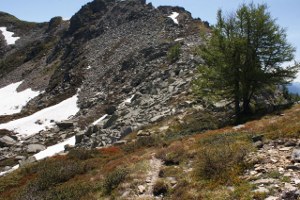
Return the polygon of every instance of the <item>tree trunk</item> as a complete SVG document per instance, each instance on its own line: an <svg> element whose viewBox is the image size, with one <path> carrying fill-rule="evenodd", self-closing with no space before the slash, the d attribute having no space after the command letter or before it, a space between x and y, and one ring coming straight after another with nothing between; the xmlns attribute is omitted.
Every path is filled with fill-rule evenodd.
<svg viewBox="0 0 300 200"><path fill-rule="evenodd" d="M243 100L243 114L251 114L250 100L246 98L244 99Z"/></svg>

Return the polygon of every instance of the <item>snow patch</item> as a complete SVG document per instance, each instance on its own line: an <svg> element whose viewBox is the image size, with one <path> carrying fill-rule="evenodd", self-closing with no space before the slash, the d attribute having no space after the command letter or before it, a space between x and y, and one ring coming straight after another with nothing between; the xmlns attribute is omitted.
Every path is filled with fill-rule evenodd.
<svg viewBox="0 0 300 200"><path fill-rule="evenodd" d="M37 112L29 116L2 124L0 124L0 129L5 129L16 132L18 137L21 139L36 134L41 131L49 128L55 126L55 121L61 121L69 119L79 111L79 108L77 107L78 93L72 97L61 102L60 103Z"/></svg>
<svg viewBox="0 0 300 200"><path fill-rule="evenodd" d="M92 68L90 65L86 68L88 70Z"/></svg>
<svg viewBox="0 0 300 200"><path fill-rule="evenodd" d="M173 20L175 24L179 24L178 20L177 19L178 15L179 17L179 13L177 12L171 12L173 13L169 16L167 16Z"/></svg>
<svg viewBox="0 0 300 200"><path fill-rule="evenodd" d="M124 101L124 103L129 103L129 105L132 101L132 100L135 96L135 94L133 95L129 98Z"/></svg>
<svg viewBox="0 0 300 200"><path fill-rule="evenodd" d="M14 83L4 87L0 89L0 115L9 115L21 112L22 108L32 99L40 94L42 92L36 91L32 91L30 88L20 92L17 92L17 88L22 84L22 80L21 82Z"/></svg>
<svg viewBox="0 0 300 200"><path fill-rule="evenodd" d="M179 38L175 39L175 41L176 42L184 40L184 38Z"/></svg>
<svg viewBox="0 0 300 200"><path fill-rule="evenodd" d="M97 124L103 120L109 115L106 114L104 115L100 118L94 122L93 121L92 125L96 125Z"/></svg>
<svg viewBox="0 0 300 200"><path fill-rule="evenodd" d="M45 158L53 156L59 153L64 151L66 145L70 145L74 146L76 141L75 138L75 136L72 137L66 140L65 141L52 146L47 147L45 150L41 151L33 156L36 158L36 160L40 160Z"/></svg>
<svg viewBox="0 0 300 200"><path fill-rule="evenodd" d="M21 38L19 37L13 37L14 33L6 30L8 29L5 27L0 27L0 31L2 31L2 33L5 39L7 44L10 45L15 44L15 42L19 39Z"/></svg>

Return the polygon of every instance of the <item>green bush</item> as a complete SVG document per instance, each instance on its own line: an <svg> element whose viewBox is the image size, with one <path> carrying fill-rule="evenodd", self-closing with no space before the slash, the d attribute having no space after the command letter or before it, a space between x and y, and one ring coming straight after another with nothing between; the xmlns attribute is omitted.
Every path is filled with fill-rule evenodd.
<svg viewBox="0 0 300 200"><path fill-rule="evenodd" d="M168 52L167 57L167 58L170 63L174 63L175 62L179 59L181 51L181 49L180 51L181 46L178 42L177 44L171 47Z"/></svg>
<svg viewBox="0 0 300 200"><path fill-rule="evenodd" d="M86 172L86 166L77 161L68 160L62 159L51 159L43 161L35 165L31 165L33 166L22 173L27 174L31 172L36 173L36 178L32 180L26 185L24 187L17 195L15 199L19 200L46 199L52 199L45 197L50 194L54 189L57 185L65 182L82 173Z"/></svg>
<svg viewBox="0 0 300 200"><path fill-rule="evenodd" d="M79 183L75 183L77 182L69 184L66 186L62 185L52 190L47 192L46 197L45 199L50 200L71 200L80 199L96 188L96 186L85 182Z"/></svg>
<svg viewBox="0 0 300 200"><path fill-rule="evenodd" d="M118 168L112 172L105 177L103 185L104 193L104 194L108 195L116 188L117 188L120 183L124 181L129 172L128 171L127 169L122 168Z"/></svg>
<svg viewBox="0 0 300 200"><path fill-rule="evenodd" d="M153 189L153 194L154 196L165 195L168 191L168 186L163 180L159 180L154 184Z"/></svg>
<svg viewBox="0 0 300 200"><path fill-rule="evenodd" d="M245 161L245 157L251 149L251 146L247 141L237 140L233 135L221 135L211 136L207 138L202 140L200 149L199 150L199 156L198 163L197 172L201 179L212 180L218 181L225 182L235 181L238 175L247 167L247 163Z"/></svg>
<svg viewBox="0 0 300 200"><path fill-rule="evenodd" d="M138 137L136 141L135 142L127 143L126 145L122 145L122 150L128 153L132 153L133 152L137 149L142 148L146 148L157 147L161 145L162 145L163 141L161 137L157 135L153 135L155 136L142 137Z"/></svg>
<svg viewBox="0 0 300 200"><path fill-rule="evenodd" d="M72 160L87 160L95 157L100 153L99 151L95 149L89 150L82 148L78 148L80 149L74 149L70 150L70 152L68 154L68 158Z"/></svg>
<svg viewBox="0 0 300 200"><path fill-rule="evenodd" d="M185 156L184 152L185 154L184 145L179 142L178 142L171 145L167 148L164 148L159 151L156 155L157 158L161 159L164 163L164 164L168 166L171 165L179 165L182 160L183 160Z"/></svg>

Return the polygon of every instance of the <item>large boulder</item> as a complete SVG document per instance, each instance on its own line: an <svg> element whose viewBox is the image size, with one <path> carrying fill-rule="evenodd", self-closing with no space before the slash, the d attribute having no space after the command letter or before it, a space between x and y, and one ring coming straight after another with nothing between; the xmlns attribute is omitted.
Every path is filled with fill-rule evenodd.
<svg viewBox="0 0 300 200"><path fill-rule="evenodd" d="M40 144L30 144L29 146L28 144L27 151L29 153L36 153L46 149L46 147L44 145Z"/></svg>
<svg viewBox="0 0 300 200"><path fill-rule="evenodd" d="M74 127L74 122L72 121L64 121L60 122L56 122L56 124L59 128L60 130L64 130L69 129Z"/></svg>
<svg viewBox="0 0 300 200"><path fill-rule="evenodd" d="M300 162L300 149L294 149L292 152L291 158L292 162Z"/></svg>
<svg viewBox="0 0 300 200"><path fill-rule="evenodd" d="M36 158L33 156L29 157L27 159L19 160L19 163L20 167L23 167L29 164L36 162Z"/></svg>
<svg viewBox="0 0 300 200"><path fill-rule="evenodd" d="M4 137L0 138L0 147L8 147L13 145L17 143L17 141L12 138L8 136L2 136Z"/></svg>
<svg viewBox="0 0 300 200"><path fill-rule="evenodd" d="M110 127L115 123L118 118L118 116L116 115L112 115L108 120L103 126L103 129L106 129Z"/></svg>

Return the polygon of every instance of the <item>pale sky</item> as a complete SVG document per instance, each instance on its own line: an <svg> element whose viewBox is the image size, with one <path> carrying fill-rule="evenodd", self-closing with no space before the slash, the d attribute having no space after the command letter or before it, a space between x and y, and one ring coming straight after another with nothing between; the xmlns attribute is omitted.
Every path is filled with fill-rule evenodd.
<svg viewBox="0 0 300 200"><path fill-rule="evenodd" d="M74 1L66 0L0 0L0 11L7 12L23 20L39 22L48 21L55 16L61 16L64 18L69 18L79 10L81 6L92 0L72 0ZM299 22L300 16L300 0L253 0L254 3L266 3L269 7L272 16L277 19L277 23L282 27L287 28L288 41L294 45L297 49L296 56L296 60L300 60L300 26ZM229 13L237 9L240 4L253 2L250 0L213 0L209 1L205 0L147 0L147 2L152 2L154 6L165 5L180 6L185 8L192 13L193 17L198 17L212 24L216 23L216 13L218 9L222 9L225 13ZM298 80L300 82L300 75Z"/></svg>

